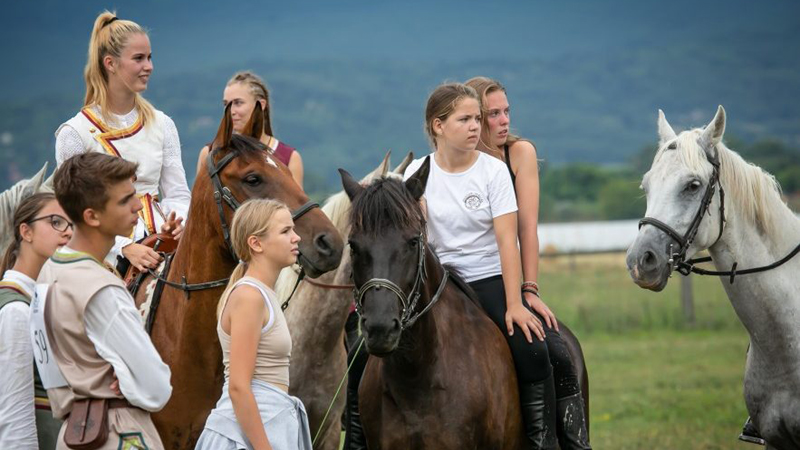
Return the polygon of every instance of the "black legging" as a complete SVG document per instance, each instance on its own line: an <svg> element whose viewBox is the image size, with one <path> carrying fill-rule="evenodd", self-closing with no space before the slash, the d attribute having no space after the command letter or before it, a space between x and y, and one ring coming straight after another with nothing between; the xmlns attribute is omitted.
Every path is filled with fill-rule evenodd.
<svg viewBox="0 0 800 450"><path fill-rule="evenodd" d="M547 344L534 336L533 342L529 343L521 329L515 323L513 336L508 335L505 316L507 310L506 303L505 291L501 274L469 283L470 287L474 290L477 295L482 307L489 317L498 327L507 341L513 358L519 383L537 383L549 377L552 372ZM528 305L523 306L530 310Z"/></svg>
<svg viewBox="0 0 800 450"><path fill-rule="evenodd" d="M492 277L470 283L470 285L477 294L482 306L487 314L501 330L508 340L517 368L518 377L521 382L525 380L540 380L549 375L551 365L557 398L564 398L579 392L578 380L572 359L565 342L558 331L548 328L542 317L534 311L523 301L524 306L531 311L541 320L545 330L545 345L550 364L542 364L538 348L528 350L528 346L543 345L536 337L533 344L528 344L524 336L516 325L513 338L508 336L505 321L506 306L505 297L505 291L501 274ZM534 358L525 358L526 353L534 351ZM525 364L519 364L520 359Z"/></svg>

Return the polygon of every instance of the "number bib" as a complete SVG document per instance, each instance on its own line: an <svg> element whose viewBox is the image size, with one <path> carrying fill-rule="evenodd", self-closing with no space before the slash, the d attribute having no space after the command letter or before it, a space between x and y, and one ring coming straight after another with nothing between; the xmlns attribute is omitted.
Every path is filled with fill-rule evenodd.
<svg viewBox="0 0 800 450"><path fill-rule="evenodd" d="M45 322L45 312L49 285L45 284L37 284L30 308L30 330L33 347L34 359L44 388L49 389L69 386L59 368L54 356L50 339Z"/></svg>

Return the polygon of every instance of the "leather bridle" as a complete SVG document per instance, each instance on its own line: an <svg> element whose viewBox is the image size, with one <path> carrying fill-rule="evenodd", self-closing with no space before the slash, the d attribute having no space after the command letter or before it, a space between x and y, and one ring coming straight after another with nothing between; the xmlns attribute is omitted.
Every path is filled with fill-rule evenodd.
<svg viewBox="0 0 800 450"><path fill-rule="evenodd" d="M724 190L720 182L720 165L718 156L713 158L707 155L707 159L713 168L712 173L699 207L686 232L682 235L673 228L660 220L650 217L645 217L639 221L639 228L645 225L652 225L664 232L674 240L678 245L677 251L674 250L674 244L670 244L669 257L668 261L671 271L677 270L684 275L688 275L697 259L686 261L686 253L693 242L699 229L701 223L706 213L710 214L709 209L718 185L720 197L719 211L720 215L720 223L717 241L721 238L723 232L725 219L724 208Z"/></svg>
<svg viewBox="0 0 800 450"><path fill-rule="evenodd" d="M718 153L712 158L706 152L706 157L713 168L712 174L698 210L685 234L681 235L673 228L655 218L645 217L639 221L639 228L645 225L652 225L664 232L678 243L678 251L673 251L674 245L670 244L668 264L670 265L670 271L677 271L687 277L691 272L699 275L722 276L729 276L729 281L732 285L737 275L744 275L766 271L776 268L790 260L800 252L800 244L780 260L767 265L748 269L737 270L738 262L734 262L729 271L721 271L709 270L696 267L697 263L712 262L711 256L686 260L686 254L694 239L704 216L708 212L717 186L719 187L720 199L719 211L720 217L719 233L715 242L708 247L712 247L722 236L726 220L724 210L724 192L720 179L720 165Z"/></svg>
<svg viewBox="0 0 800 450"><path fill-rule="evenodd" d="M414 283L410 291L407 295L398 285L390 280L382 278L373 278L364 283L361 287L355 286L354 291L356 313L360 315L363 308L363 296L371 289L379 290L384 287L394 294L400 302L402 309L400 321L401 331L410 327L437 303L447 283L449 276L449 271L445 269L440 283L435 294L427 305L421 311L416 311L418 301L421 295L420 290L425 283L426 271L425 263L426 245L424 235L421 231L417 238L419 251L417 269Z"/></svg>

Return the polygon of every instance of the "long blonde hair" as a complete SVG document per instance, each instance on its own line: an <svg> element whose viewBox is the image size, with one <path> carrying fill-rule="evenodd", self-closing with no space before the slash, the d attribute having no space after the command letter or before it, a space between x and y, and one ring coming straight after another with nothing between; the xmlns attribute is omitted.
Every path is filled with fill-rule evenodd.
<svg viewBox="0 0 800 450"><path fill-rule="evenodd" d="M232 273L226 288L219 300L217 308L217 317L220 317L228 295L235 285L244 275L252 258L252 254L248 242L249 237L253 236L262 237L268 233L276 212L282 209L288 210L287 206L279 201L270 199L251 199L242 204L235 212L231 227L231 244L235 253L240 260Z"/></svg>
<svg viewBox="0 0 800 450"><path fill-rule="evenodd" d="M98 106L105 121L109 119L108 77L103 62L104 56L120 57L132 34L147 34L146 30L134 22L127 20L117 19L115 12L104 11L96 18L89 42L87 62L84 71L84 76L86 84L86 93L83 107ZM146 125L153 122L155 115L155 111L152 105L138 93L135 93L134 106L140 115L143 124Z"/></svg>
<svg viewBox="0 0 800 450"><path fill-rule="evenodd" d="M269 91L264 81L257 75L249 71L240 71L233 75L226 85L229 86L237 83L241 83L246 85L251 93L257 101L261 100L265 100L264 117L264 133L269 136L274 136L271 121L271 115L270 96Z"/></svg>
<svg viewBox="0 0 800 450"><path fill-rule="evenodd" d="M486 109L487 97L491 93L499 91L506 93L506 88L498 81L487 77L479 76L471 79L465 82L466 85L472 87L478 94L480 98L482 118L482 128L478 148L485 153L504 159L502 155L498 155L496 149L488 143L488 134L489 130L488 123L488 110ZM513 146L516 142L522 140L532 142L509 132L506 143L509 147Z"/></svg>

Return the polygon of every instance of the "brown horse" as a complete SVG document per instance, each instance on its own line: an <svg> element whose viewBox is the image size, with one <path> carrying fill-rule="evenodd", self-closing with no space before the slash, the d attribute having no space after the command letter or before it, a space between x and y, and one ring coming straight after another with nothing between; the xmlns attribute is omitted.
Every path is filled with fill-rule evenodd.
<svg viewBox="0 0 800 450"><path fill-rule="evenodd" d="M318 450L338 450L340 442L341 432L339 419L344 409L345 396L343 391L331 405L338 386L345 374L347 353L343 344L345 322L348 316L353 298L350 276L351 271L349 254L345 251L338 268L312 281L307 279L297 287L286 313L287 322L291 331L293 344L290 368L290 393L303 401L308 415L312 438L320 432L314 448ZM350 200L343 191L330 197L321 208L343 236L349 232L350 210ZM374 179L386 176L400 176L414 157L410 153L391 175L388 170L389 166L389 153L380 165L360 181L366 185ZM275 286L280 299L286 299L294 288L298 275L292 268L286 268L281 274ZM319 431L327 411L324 427Z"/></svg>
<svg viewBox="0 0 800 450"><path fill-rule="evenodd" d="M463 280L440 265L438 259L428 248L425 236L426 225L418 202L424 191L429 167L427 163L404 183L390 179L381 179L366 188L354 181L347 172L341 170L344 189L353 202L351 230L349 236L353 277L366 345L370 355L359 389L361 419L368 446L385 450L414 448L451 449L473 448L520 449L525 446L514 365L504 337L482 310L472 292ZM582 376L583 393L588 393L588 379L579 345L569 331L564 337Z"/></svg>
<svg viewBox="0 0 800 450"><path fill-rule="evenodd" d="M190 292L176 287L174 283L194 284L227 279L237 263L227 241L227 233L237 204L249 198L271 198L283 201L291 209L301 208L302 217L296 219L296 230L302 239L300 243L301 263L309 277L316 277L337 267L341 258L343 242L335 227L319 209L309 209L308 197L294 181L288 169L269 153L257 140L263 127L263 113L258 105L247 127L248 136L233 135L229 107L225 111L208 160L213 166L202 172L210 175L198 177L193 188L189 217L166 279L173 284L165 287L154 320L151 337L162 357L172 370L173 395L165 408L152 416L166 449L193 449L209 413L220 396L223 383L222 356L216 330L216 306L225 285ZM148 289L140 289L136 305L145 301ZM231 203L224 202L226 195Z"/></svg>

